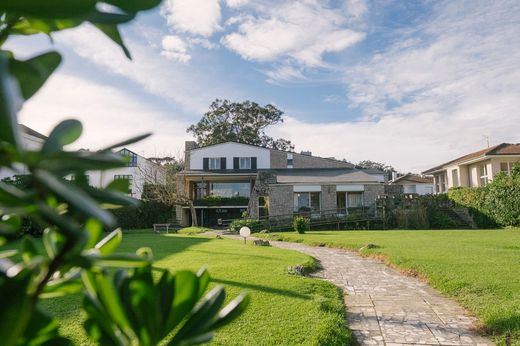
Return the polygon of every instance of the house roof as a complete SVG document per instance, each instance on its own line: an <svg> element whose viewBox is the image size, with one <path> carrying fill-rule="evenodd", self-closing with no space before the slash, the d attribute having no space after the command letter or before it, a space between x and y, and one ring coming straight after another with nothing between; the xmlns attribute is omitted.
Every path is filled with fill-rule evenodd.
<svg viewBox="0 0 520 346"><path fill-rule="evenodd" d="M406 181L411 182L423 184L432 184L433 182L433 178L431 177L426 177L415 174L408 173L393 180L391 183L392 184L402 183Z"/></svg>
<svg viewBox="0 0 520 346"><path fill-rule="evenodd" d="M27 134L40 139L47 140L48 137L23 124L19 124L19 127L21 131Z"/></svg>
<svg viewBox="0 0 520 346"><path fill-rule="evenodd" d="M263 146L246 143L244 143L233 141L225 141L227 142L222 142L208 145L194 148L194 149L189 150L192 151L202 149L218 145L229 143L233 143L248 146L254 147L267 150L271 150L299 155L303 155L319 159L328 160L345 164L345 167L354 167L355 165L351 163L333 158L327 157L323 157L312 155L308 155L291 151L282 150L264 147Z"/></svg>
<svg viewBox="0 0 520 346"><path fill-rule="evenodd" d="M520 155L520 143L513 144L507 143L502 143L497 145L468 154L447 162L429 169L423 172L423 174L430 174L437 171L442 170L447 166L461 163L475 159L482 158L488 156L513 155Z"/></svg>
<svg viewBox="0 0 520 346"><path fill-rule="evenodd" d="M372 175L362 170L346 168L348 169L294 169L272 170L276 172L278 183L311 183L315 184L322 183L379 183L380 181Z"/></svg>

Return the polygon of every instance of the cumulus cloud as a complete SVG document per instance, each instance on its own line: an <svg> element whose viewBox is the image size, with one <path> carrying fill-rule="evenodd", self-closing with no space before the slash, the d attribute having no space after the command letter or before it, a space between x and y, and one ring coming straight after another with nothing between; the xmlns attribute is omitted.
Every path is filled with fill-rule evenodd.
<svg viewBox="0 0 520 346"><path fill-rule="evenodd" d="M363 40L366 35L362 32L354 31L347 26L348 21L343 9L328 8L324 2L308 0L300 2L293 1L277 3L264 8L257 13L246 16L242 15L231 19L231 23L239 22L237 31L225 35L221 40L222 44L241 55L245 59L260 61L274 61L281 58L288 58L302 65L312 67L324 66L323 55L327 53L339 52Z"/></svg>
<svg viewBox="0 0 520 346"><path fill-rule="evenodd" d="M520 71L517 66L520 59L520 24L520 3L513 1L447 2L437 4L429 21L400 32L393 44L377 53L373 58L346 71L345 80L350 106L358 109L362 115L359 121L328 124L316 119L312 124L290 118L276 135L289 137L300 149L311 149L324 156L334 156L355 161L366 159L387 162L405 171L421 171L464 154L484 148L486 144L484 135L489 136L492 145L504 142L520 142L520 97Z"/></svg>
<svg viewBox="0 0 520 346"><path fill-rule="evenodd" d="M192 58L187 52L187 46L185 42L179 37L174 35L168 35L163 37L161 44L163 49L161 53L164 56L169 59L178 61L182 63L186 63Z"/></svg>
<svg viewBox="0 0 520 346"><path fill-rule="evenodd" d="M249 3L249 0L226 0L226 5L229 7L234 8L238 7L243 6L248 3Z"/></svg>
<svg viewBox="0 0 520 346"><path fill-rule="evenodd" d="M219 0L167 0L162 7L162 12L166 19L169 26L178 31L208 37L212 35L216 31L220 29L219 25L221 18L221 9Z"/></svg>
<svg viewBox="0 0 520 346"><path fill-rule="evenodd" d="M153 136L146 140L133 145L132 149L139 153L146 155L164 155L177 154L183 146L183 141L189 137L185 133L188 123L172 118L166 113L145 100L138 94L130 93L119 88L95 82L71 75L59 73L52 76L48 81L45 87L26 103L20 113L20 121L38 131L48 134L54 125L62 120L72 118L82 121L84 128L84 133L80 140L74 145L76 149L87 148L94 150L130 137L152 131Z"/></svg>

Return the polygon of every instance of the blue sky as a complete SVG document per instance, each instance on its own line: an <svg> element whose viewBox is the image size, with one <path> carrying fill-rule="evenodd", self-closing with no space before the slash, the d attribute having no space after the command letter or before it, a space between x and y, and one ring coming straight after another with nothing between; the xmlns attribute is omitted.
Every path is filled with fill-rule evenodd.
<svg viewBox="0 0 520 346"><path fill-rule="evenodd" d="M214 98L224 98L237 101L249 99L262 104L273 103L285 112L285 123L270 130L273 136L291 139L298 150L310 150L321 156L344 158L354 162L367 159L385 162L403 171L420 171L455 157L485 147L487 135L491 143L520 142L520 1L478 1L306 0L302 1L202 0L165 0L161 8L140 15L135 22L123 28L124 38L133 55L133 61L126 60L120 49L89 25L55 35L53 44L45 37L15 38L8 45L20 57L50 49L57 49L65 55L64 63L41 91L25 105L20 114L21 122L45 133L59 120L72 117L84 121L85 135L78 145L93 148L145 131L154 131L154 136L132 148L146 155L181 155L184 140L191 138L184 130L200 118Z"/></svg>

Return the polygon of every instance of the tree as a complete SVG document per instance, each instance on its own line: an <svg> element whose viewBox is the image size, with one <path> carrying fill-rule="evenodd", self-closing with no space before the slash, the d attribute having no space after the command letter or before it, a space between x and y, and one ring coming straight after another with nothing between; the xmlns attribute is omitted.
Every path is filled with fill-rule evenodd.
<svg viewBox="0 0 520 346"><path fill-rule="evenodd" d="M387 163L381 163L368 160L363 160L358 163L357 166L364 169L374 169L382 171L386 173L388 178L388 179L392 179L392 173L397 171L390 165L385 164Z"/></svg>
<svg viewBox="0 0 520 346"><path fill-rule="evenodd" d="M115 217L102 206L118 207L138 204L137 200L127 196L129 180L115 180L102 190L88 186L86 172L126 167L128 160L112 150L145 139L149 134L138 136L95 152L81 151L65 151L64 146L73 143L81 136L83 128L79 121L71 119L62 121L51 132L40 150L29 150L23 144L18 124L17 112L23 102L35 94L61 62L61 55L54 51L42 54L27 60L19 60L10 52L1 48L10 35L48 34L90 22L122 47L126 55L130 56L119 34L118 24L130 21L140 12L157 6L161 0L89 0L81 1L51 0L0 1L0 169L16 172L23 166L29 171L20 184L10 180L0 182L0 298L0 339L3 346L28 345L72 345L71 341L59 334L59 323L40 303L41 299L82 293L85 333L96 343L106 345L184 345L199 344L211 340L214 330L223 326L238 316L247 304L247 296L240 295L222 309L226 293L221 285L205 293L211 278L204 269L196 273L189 271L170 272L153 264L151 248L141 248L134 254L114 253L123 239L120 227L104 236L104 230L117 228ZM30 235L17 242L17 234L23 217L32 217L42 220L48 226L42 235L43 248ZM71 174L76 178L72 182L63 178Z"/></svg>
<svg viewBox="0 0 520 346"><path fill-rule="evenodd" d="M270 126L283 122L283 112L274 106L270 104L263 107L254 102L246 101L240 103L227 100L216 99L210 106L209 110L198 123L190 126L186 131L194 135L198 144L204 146L230 141L255 145L281 150L293 150L294 146L289 140L283 139L275 139L265 134L265 129Z"/></svg>

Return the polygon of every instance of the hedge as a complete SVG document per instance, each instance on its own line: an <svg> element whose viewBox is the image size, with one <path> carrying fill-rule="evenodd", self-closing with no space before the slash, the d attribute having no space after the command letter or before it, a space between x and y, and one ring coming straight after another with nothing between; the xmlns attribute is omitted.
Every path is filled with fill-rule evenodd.
<svg viewBox="0 0 520 346"><path fill-rule="evenodd" d="M500 226L520 226L520 163L517 163L511 174L499 173L486 187L472 188L454 188L449 190L448 195L449 199L458 204L468 208L478 226L484 228Z"/></svg>
<svg viewBox="0 0 520 346"><path fill-rule="evenodd" d="M119 226L126 230L131 229L151 228L154 223L170 223L175 221L175 208L162 203L149 201L144 201L137 207L126 207L111 210L117 219Z"/></svg>

